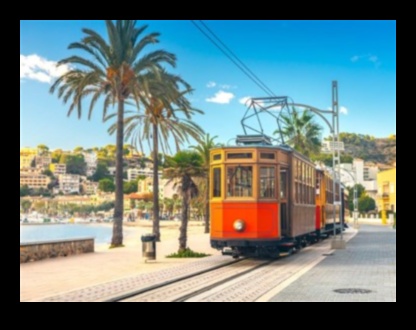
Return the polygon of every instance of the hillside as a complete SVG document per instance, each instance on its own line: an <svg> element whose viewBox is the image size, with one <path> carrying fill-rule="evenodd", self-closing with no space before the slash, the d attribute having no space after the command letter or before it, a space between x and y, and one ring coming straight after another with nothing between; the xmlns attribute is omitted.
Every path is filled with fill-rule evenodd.
<svg viewBox="0 0 416 330"><path fill-rule="evenodd" d="M377 138L367 135L348 133L340 133L340 139L344 142L345 150L342 154L363 159L364 161L392 165L396 160L396 135L392 135L387 138Z"/></svg>

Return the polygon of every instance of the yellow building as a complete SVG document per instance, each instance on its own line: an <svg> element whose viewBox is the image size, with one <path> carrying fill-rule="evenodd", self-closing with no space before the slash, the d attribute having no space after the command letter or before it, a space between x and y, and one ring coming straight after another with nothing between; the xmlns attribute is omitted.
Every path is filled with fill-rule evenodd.
<svg viewBox="0 0 416 330"><path fill-rule="evenodd" d="M30 167L32 162L37 154L37 149L31 148L24 148L20 149L20 169Z"/></svg>
<svg viewBox="0 0 416 330"><path fill-rule="evenodd" d="M388 210L396 212L396 168L391 169L387 170L377 173L377 185L378 189L377 200L377 206L379 211L383 210L387 211Z"/></svg>

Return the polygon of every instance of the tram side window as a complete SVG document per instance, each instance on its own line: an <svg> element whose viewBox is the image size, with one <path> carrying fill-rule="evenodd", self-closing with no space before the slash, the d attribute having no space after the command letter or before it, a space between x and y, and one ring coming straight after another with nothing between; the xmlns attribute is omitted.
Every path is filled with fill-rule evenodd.
<svg viewBox="0 0 416 330"><path fill-rule="evenodd" d="M276 198L276 193L275 174L275 167L260 167L260 198Z"/></svg>
<svg viewBox="0 0 416 330"><path fill-rule="evenodd" d="M253 193L252 190L253 174L253 170L252 166L228 166L227 169L227 196L232 197L252 197Z"/></svg>
<svg viewBox="0 0 416 330"><path fill-rule="evenodd" d="M221 169L219 168L214 168L213 171L213 197L221 197Z"/></svg>
<svg viewBox="0 0 416 330"><path fill-rule="evenodd" d="M287 171L285 170L281 170L280 173L280 198L283 199L287 198Z"/></svg>

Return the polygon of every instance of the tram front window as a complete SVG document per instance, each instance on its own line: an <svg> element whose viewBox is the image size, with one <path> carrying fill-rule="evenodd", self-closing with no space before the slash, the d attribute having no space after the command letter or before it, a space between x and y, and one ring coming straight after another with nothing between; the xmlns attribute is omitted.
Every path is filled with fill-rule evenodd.
<svg viewBox="0 0 416 330"><path fill-rule="evenodd" d="M227 169L227 196L232 197L252 197L253 193L252 190L253 174L253 170L252 166L228 166Z"/></svg>
<svg viewBox="0 0 416 330"><path fill-rule="evenodd" d="M260 167L260 198L275 198L276 195L275 190L275 167Z"/></svg>

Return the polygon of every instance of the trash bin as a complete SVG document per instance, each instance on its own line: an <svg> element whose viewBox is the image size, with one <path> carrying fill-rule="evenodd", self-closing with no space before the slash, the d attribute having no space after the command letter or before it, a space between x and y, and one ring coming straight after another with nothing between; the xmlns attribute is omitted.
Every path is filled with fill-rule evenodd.
<svg viewBox="0 0 416 330"><path fill-rule="evenodd" d="M156 235L152 234L145 234L141 236L142 246L142 252L143 258L146 258L146 260L155 260L156 258Z"/></svg>

